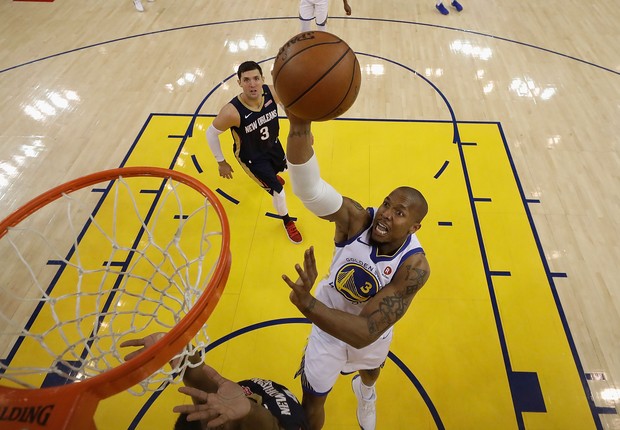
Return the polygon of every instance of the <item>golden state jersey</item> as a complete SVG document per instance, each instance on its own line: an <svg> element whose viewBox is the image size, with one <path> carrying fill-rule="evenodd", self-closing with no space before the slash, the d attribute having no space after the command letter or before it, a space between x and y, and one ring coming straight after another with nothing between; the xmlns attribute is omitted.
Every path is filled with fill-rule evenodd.
<svg viewBox="0 0 620 430"><path fill-rule="evenodd" d="M415 234L411 234L393 255L380 255L376 246L370 244L371 225L357 236L343 242L335 244L335 250L328 276L321 280L317 289L316 298L328 306L340 310L357 315L360 313L365 303L386 285L390 282L400 265L410 256L417 253L424 253L423 249ZM374 220L376 213L376 208L367 208Z"/></svg>

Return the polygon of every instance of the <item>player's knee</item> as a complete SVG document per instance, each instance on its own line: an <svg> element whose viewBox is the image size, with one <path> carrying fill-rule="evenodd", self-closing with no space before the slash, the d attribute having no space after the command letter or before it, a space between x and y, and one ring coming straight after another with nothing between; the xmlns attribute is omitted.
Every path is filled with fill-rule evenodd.
<svg viewBox="0 0 620 430"><path fill-rule="evenodd" d="M327 395L318 395L306 392L303 392L302 397L302 405L305 409L313 411L323 411L324 407L327 397Z"/></svg>

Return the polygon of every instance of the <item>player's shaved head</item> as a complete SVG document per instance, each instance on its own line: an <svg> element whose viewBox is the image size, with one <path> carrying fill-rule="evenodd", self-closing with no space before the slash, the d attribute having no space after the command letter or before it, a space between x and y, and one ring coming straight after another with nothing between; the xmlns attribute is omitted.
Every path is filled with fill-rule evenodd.
<svg viewBox="0 0 620 430"><path fill-rule="evenodd" d="M407 196L407 199L411 201L411 207L416 215L416 221L421 222L428 212L428 206L427 202L425 198L420 191L414 188L407 186L401 186L393 191L399 191L403 193Z"/></svg>

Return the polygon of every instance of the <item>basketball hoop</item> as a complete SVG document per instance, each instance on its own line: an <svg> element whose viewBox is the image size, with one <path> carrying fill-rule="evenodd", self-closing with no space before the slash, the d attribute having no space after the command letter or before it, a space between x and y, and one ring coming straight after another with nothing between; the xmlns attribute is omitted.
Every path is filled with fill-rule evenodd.
<svg viewBox="0 0 620 430"><path fill-rule="evenodd" d="M0 428L8 430L29 429L96 429L93 417L99 401L133 387L133 394L159 389L191 364L183 358L205 348L208 341L204 325L217 303L227 281L231 262L229 225L224 209L215 194L197 179L176 171L152 167L129 167L98 172L60 185L30 201L0 223L0 251L4 269L0 275ZM167 332L157 343L126 363L122 358L125 353L117 348L122 341L162 331ZM170 371L162 370L173 357L178 366Z"/></svg>

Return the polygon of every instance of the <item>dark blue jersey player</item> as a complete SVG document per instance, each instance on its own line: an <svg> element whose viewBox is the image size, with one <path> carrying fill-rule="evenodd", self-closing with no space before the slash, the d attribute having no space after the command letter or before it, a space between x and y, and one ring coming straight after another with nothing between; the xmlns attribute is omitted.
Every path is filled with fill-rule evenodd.
<svg viewBox="0 0 620 430"><path fill-rule="evenodd" d="M278 215L282 217L288 237L293 243L301 243L302 237L288 213L283 185L284 181L278 174L286 169L287 165L283 148L278 138L279 132L279 125L277 105L279 101L272 87L265 85L262 70L256 62L246 61L240 65L237 71L238 82L243 91L222 108L206 133L208 144L218 163L220 177L231 179L233 170L222 153L219 135L230 128L234 140L233 151L244 171L272 196L272 201Z"/></svg>
<svg viewBox="0 0 620 430"><path fill-rule="evenodd" d="M174 411L181 413L176 421L175 430L203 430L221 424L218 428L230 430L308 430L309 426L303 408L297 398L285 387L273 381L257 378L234 383L218 374L215 370L206 365L195 368L187 368L186 373L191 374L190 378L184 377L185 386L178 390L192 397L193 404L175 406Z"/></svg>
<svg viewBox="0 0 620 430"><path fill-rule="evenodd" d="M258 378L254 378L236 383L222 376L214 369L203 362L199 353L185 358L194 365L186 367L183 377L184 386L178 389L191 397L191 403L175 406L173 410L180 414L175 424L174 430L203 430L209 428L227 430L309 430L308 423L303 408L295 396L285 387L273 381ZM165 333L155 333L142 338L125 340L120 347L141 347L126 355L125 359L130 360L150 347L163 337ZM177 370L180 363L178 358L170 362L173 370Z"/></svg>

